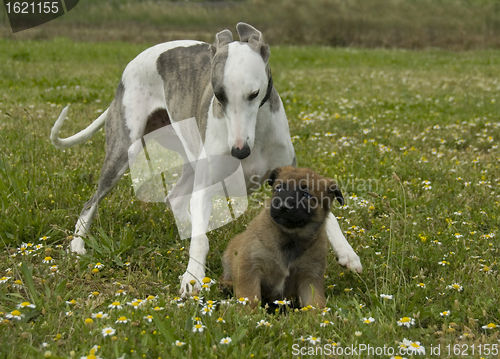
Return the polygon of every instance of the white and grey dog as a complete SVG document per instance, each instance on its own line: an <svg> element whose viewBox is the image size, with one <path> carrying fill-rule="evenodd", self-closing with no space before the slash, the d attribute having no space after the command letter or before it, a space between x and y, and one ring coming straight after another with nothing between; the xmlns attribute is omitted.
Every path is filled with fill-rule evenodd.
<svg viewBox="0 0 500 359"><path fill-rule="evenodd" d="M58 148L66 148L87 140L105 125L106 139L106 154L97 190L91 199L86 203L76 224L75 235L71 243L71 251L81 254L85 253L83 237L88 231L100 201L107 195L129 168L128 154L132 144L161 127L190 118L195 118L205 151L210 155L230 155L241 161L248 194L255 190L255 178L262 184L271 170L279 166L296 164L295 153L291 141L287 119L282 102L274 86L268 62L270 55L269 46L264 43L261 32L246 23L238 23L237 30L241 41L234 41L230 30L219 31L214 45L196 41L174 41L157 45L144 51L128 64L116 91L116 96L107 110L85 129L68 138L60 139L58 134L69 109L64 109L52 129L50 140ZM205 262L209 247L206 231L212 207L210 193L203 191L192 191L189 216L193 227L188 267L181 280L181 294L185 295L199 289L201 280L205 275ZM330 213L327 226L329 239L336 253L340 264L361 273L362 267L359 258L343 235L335 217ZM199 183L206 187L214 182L209 174L186 169L178 182L192 189L194 184ZM175 199L170 201L170 205L187 209L187 203L175 203Z"/></svg>

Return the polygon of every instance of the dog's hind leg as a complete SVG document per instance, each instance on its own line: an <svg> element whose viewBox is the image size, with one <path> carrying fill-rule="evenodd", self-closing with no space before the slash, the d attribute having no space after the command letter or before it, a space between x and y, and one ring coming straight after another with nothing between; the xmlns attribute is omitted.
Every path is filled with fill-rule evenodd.
<svg viewBox="0 0 500 359"><path fill-rule="evenodd" d="M117 149L110 153L107 153L101 173L97 190L90 200L85 204L75 227L75 235L71 243L71 251L80 254L85 254L84 242L82 236L86 235L96 213L98 205L102 200L115 186L129 167L128 162L128 147L120 146L123 148Z"/></svg>
<svg viewBox="0 0 500 359"><path fill-rule="evenodd" d="M328 238L337 256L339 264L350 269L354 270L359 273L363 272L362 271L362 266L358 255L354 251L352 247L348 242L344 236L341 230L337 220L333 214L329 213L327 220L326 226Z"/></svg>
<svg viewBox="0 0 500 359"><path fill-rule="evenodd" d="M123 111L122 99L123 89L119 87L115 99L109 107L106 122L106 154L97 190L93 196L85 205L76 224L75 231L75 235L70 245L71 251L80 254L86 253L82 237L86 235L89 229L97 210L99 204L109 192L113 189L129 167L128 154L132 141L130 137L130 131L125 125L125 119Z"/></svg>

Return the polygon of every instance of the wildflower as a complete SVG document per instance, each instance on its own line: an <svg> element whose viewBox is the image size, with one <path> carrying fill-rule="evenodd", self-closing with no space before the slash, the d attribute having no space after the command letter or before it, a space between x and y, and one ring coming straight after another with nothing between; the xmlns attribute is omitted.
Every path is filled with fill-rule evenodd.
<svg viewBox="0 0 500 359"><path fill-rule="evenodd" d="M398 326L407 326L405 327L410 328L411 325L414 325L415 321L413 318L405 317L403 317L397 322Z"/></svg>
<svg viewBox="0 0 500 359"><path fill-rule="evenodd" d="M331 311L331 308L325 308L323 309L321 314L324 316L329 312Z"/></svg>
<svg viewBox="0 0 500 359"><path fill-rule="evenodd" d="M212 315L212 311L211 307L205 306L201 309L201 313L202 315L206 315L210 316Z"/></svg>
<svg viewBox="0 0 500 359"><path fill-rule="evenodd" d="M143 301L139 299L135 299L131 302L127 302L127 305L131 306L135 308L137 308L144 303L143 302Z"/></svg>
<svg viewBox="0 0 500 359"><path fill-rule="evenodd" d="M95 264L94 268L101 269L104 267L104 264L103 264L99 262Z"/></svg>
<svg viewBox="0 0 500 359"><path fill-rule="evenodd" d="M90 352L88 356L84 356L79 359L103 359L99 356L96 356L96 353L98 349L98 347L96 344L90 351Z"/></svg>
<svg viewBox="0 0 500 359"><path fill-rule="evenodd" d="M315 309L313 306L309 305L305 307L303 307L302 306L301 311L305 312L311 310L311 309Z"/></svg>
<svg viewBox="0 0 500 359"><path fill-rule="evenodd" d="M151 315L146 315L148 316L144 316L143 319L144 319L150 323L152 322L153 318L153 316Z"/></svg>
<svg viewBox="0 0 500 359"><path fill-rule="evenodd" d="M353 334L355 334L355 336L359 337L360 335L361 337L362 333L361 331L357 331Z"/></svg>
<svg viewBox="0 0 500 359"><path fill-rule="evenodd" d="M84 322L86 324L93 324L93 322L94 322L92 318L86 318Z"/></svg>
<svg viewBox="0 0 500 359"><path fill-rule="evenodd" d="M225 337L227 338L222 338L220 342L220 344L225 345L227 345L231 343L232 341L233 340L229 337Z"/></svg>
<svg viewBox="0 0 500 359"><path fill-rule="evenodd" d="M178 340L177 339L173 345L178 346L176 347L181 347L185 345L187 343Z"/></svg>
<svg viewBox="0 0 500 359"><path fill-rule="evenodd" d="M202 290L210 291L210 286L216 283L215 282L215 281L208 277L206 277L202 279L202 286L201 284Z"/></svg>
<svg viewBox="0 0 500 359"><path fill-rule="evenodd" d="M17 305L18 310L19 309L29 307L27 308L32 308L32 309L36 308L36 305L32 304L28 302L24 302L22 303Z"/></svg>
<svg viewBox="0 0 500 359"><path fill-rule="evenodd" d="M450 315L451 311L444 311L440 313L440 316L445 317Z"/></svg>
<svg viewBox="0 0 500 359"><path fill-rule="evenodd" d="M421 288L425 288L426 287L425 283L418 283L417 286Z"/></svg>
<svg viewBox="0 0 500 359"><path fill-rule="evenodd" d="M205 327L201 322L196 322L198 323L193 326L193 332L199 332L199 333L203 332L203 331Z"/></svg>
<svg viewBox="0 0 500 359"><path fill-rule="evenodd" d="M91 316L92 318L97 319L103 319L108 317L108 314L104 313L102 311L97 313L92 313Z"/></svg>
<svg viewBox="0 0 500 359"><path fill-rule="evenodd" d="M322 327L326 327L331 324L331 322L327 320L323 321L320 325Z"/></svg>
<svg viewBox="0 0 500 359"><path fill-rule="evenodd" d="M418 341L416 342L411 342L411 344L407 347L407 351L410 355L411 354L425 355L425 347L423 347Z"/></svg>
<svg viewBox="0 0 500 359"><path fill-rule="evenodd" d="M491 273L492 270L487 266L486 265L482 265L482 267L480 271L487 273Z"/></svg>
<svg viewBox="0 0 500 359"><path fill-rule="evenodd" d="M11 319L18 320L18 321L22 319L23 316L24 318L24 314L21 314L21 312L17 310L15 310L5 316L7 319Z"/></svg>
<svg viewBox="0 0 500 359"><path fill-rule="evenodd" d="M50 274L52 274L52 275L59 272L58 267L58 265L52 265L50 268Z"/></svg>
<svg viewBox="0 0 500 359"><path fill-rule="evenodd" d="M261 327L270 327L272 326L268 321L260 320L257 324L256 328Z"/></svg>
<svg viewBox="0 0 500 359"><path fill-rule="evenodd" d="M118 290L115 294L115 296L119 296L124 295L122 296L126 295L126 292L123 290L122 289Z"/></svg>
<svg viewBox="0 0 500 359"><path fill-rule="evenodd" d="M159 311L164 310L164 307L160 307L156 306L152 309L155 311Z"/></svg>
<svg viewBox="0 0 500 359"><path fill-rule="evenodd" d="M4 276L0 278L0 284L6 283L10 278L11 280L11 277L6 277Z"/></svg>
<svg viewBox="0 0 500 359"><path fill-rule="evenodd" d="M448 262L444 260L437 263L443 266L449 265L449 262Z"/></svg>
<svg viewBox="0 0 500 359"><path fill-rule="evenodd" d="M41 240L45 241L51 237L49 236L42 236L44 237L40 237L39 240Z"/></svg>
<svg viewBox="0 0 500 359"><path fill-rule="evenodd" d="M46 257L41 261L44 263L50 263L54 262L54 259L52 257L48 256Z"/></svg>
<svg viewBox="0 0 500 359"><path fill-rule="evenodd" d="M273 302L275 303L273 304L280 305L290 305L291 303L291 301L287 300L277 300Z"/></svg>
<svg viewBox="0 0 500 359"><path fill-rule="evenodd" d="M149 295L146 299L146 301L152 301L157 299L157 296Z"/></svg>
<svg viewBox="0 0 500 359"><path fill-rule="evenodd" d="M100 295L100 293L96 291L92 292L88 297L90 298L94 298Z"/></svg>
<svg viewBox="0 0 500 359"><path fill-rule="evenodd" d="M449 285L448 284L447 289L453 289L459 291L457 292L461 292L463 289L463 287L457 283L453 283L455 284Z"/></svg>
<svg viewBox="0 0 500 359"><path fill-rule="evenodd" d="M237 302L241 304L246 305L249 301L249 299L245 297L246 298L241 297L239 298L238 298Z"/></svg>
<svg viewBox="0 0 500 359"><path fill-rule="evenodd" d="M66 301L66 304L71 305L75 305L76 304L76 300L72 299L74 300Z"/></svg>
<svg viewBox="0 0 500 359"><path fill-rule="evenodd" d="M64 315L68 316L72 316L74 313L72 311L68 311L64 313L66 314Z"/></svg>
<svg viewBox="0 0 500 359"><path fill-rule="evenodd" d="M220 316L217 320L218 323L225 323L225 320L221 317Z"/></svg>
<svg viewBox="0 0 500 359"><path fill-rule="evenodd" d="M102 329L102 333L103 337L112 336L116 333L116 330L114 328L110 327L107 327Z"/></svg>
<svg viewBox="0 0 500 359"><path fill-rule="evenodd" d="M316 345L314 344L319 344L321 342L321 338L317 337L310 336L306 339L309 341L310 344Z"/></svg>
<svg viewBox="0 0 500 359"><path fill-rule="evenodd" d="M497 328L497 324L496 326L494 323L490 323L487 325L482 326L482 329L488 330Z"/></svg>
<svg viewBox="0 0 500 359"><path fill-rule="evenodd" d="M380 297L387 300L391 300L393 299L393 295L381 294L380 293Z"/></svg>
<svg viewBox="0 0 500 359"><path fill-rule="evenodd" d="M128 320L125 316L122 316L118 318L115 322L116 323L120 323L125 324L129 322L129 318Z"/></svg>
<svg viewBox="0 0 500 359"><path fill-rule="evenodd" d="M192 296L191 299L193 299L195 303L202 304L203 302L203 298L201 298L198 296Z"/></svg>
<svg viewBox="0 0 500 359"><path fill-rule="evenodd" d="M113 309L122 309L122 307L120 303L121 302L115 301L113 303L108 306L108 308Z"/></svg>
<svg viewBox="0 0 500 359"><path fill-rule="evenodd" d="M370 324L376 321L375 320L373 317L368 317L370 318L363 318L362 321L366 324Z"/></svg>

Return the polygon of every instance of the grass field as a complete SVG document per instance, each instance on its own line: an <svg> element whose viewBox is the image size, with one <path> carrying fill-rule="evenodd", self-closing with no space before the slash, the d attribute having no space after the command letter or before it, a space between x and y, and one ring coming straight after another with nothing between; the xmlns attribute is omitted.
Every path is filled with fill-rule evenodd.
<svg viewBox="0 0 500 359"><path fill-rule="evenodd" d="M266 40L273 45L314 45L421 49L426 48L442 48L458 50L500 48L500 3L496 0L282 0L265 1L261 0L212 1L122 0L82 0L76 7L65 15L45 25L14 34L10 30L4 8L0 6L0 38L21 39L49 39L62 35L80 41L162 42L175 39L195 38L212 42L214 33L226 28L233 30L238 21L248 22L264 32Z"/></svg>
<svg viewBox="0 0 500 359"><path fill-rule="evenodd" d="M425 352L428 358L439 349L442 357L458 357L465 352L474 357L498 357L500 310L498 226L500 218L500 121L498 107L500 100L500 52L491 50L469 52L337 49L316 47L273 47L271 59L274 82L285 104L299 164L336 178L341 186L348 205L333 210L365 268L360 276L338 266L331 251L326 281L327 307L269 315L263 309L249 315L235 299L226 301L215 285L199 299L178 302L178 277L185 270L189 243L179 239L171 213L163 205L139 202L133 195L130 177L125 177L103 203L87 244L90 253L79 258L64 252L80 210L93 193L104 156L104 134L100 131L90 142L61 152L52 147L48 139L51 126L67 102L72 105L61 136L70 135L87 126L111 101L123 69L146 46L117 43L76 43L60 38L42 42L13 42L0 39L0 244L0 358L42 357L165 358L285 358L312 350L354 346L362 357L391 357L390 349L379 355L358 351L362 348L393 348L395 356L401 342ZM252 209L239 220L209 234L211 244L206 275L216 281L221 274L220 258L227 241L242 230L258 211Z"/></svg>

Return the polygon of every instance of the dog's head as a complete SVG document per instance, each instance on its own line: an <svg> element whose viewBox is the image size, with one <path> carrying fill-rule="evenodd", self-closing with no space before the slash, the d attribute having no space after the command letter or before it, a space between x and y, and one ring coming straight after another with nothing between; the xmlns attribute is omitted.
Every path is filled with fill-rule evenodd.
<svg viewBox="0 0 500 359"><path fill-rule="evenodd" d="M268 62L270 55L269 46L264 43L261 32L246 23L238 23L237 30L240 37L240 42L233 42L233 35L228 29L217 33L215 44L211 47L214 55L212 62L212 85L214 92L213 108L214 116L226 122L228 133L228 146L233 156L239 159L243 159L249 156L254 145L257 115L259 109L270 95L272 88L272 79Z"/></svg>
<svg viewBox="0 0 500 359"><path fill-rule="evenodd" d="M288 166L278 168L272 171L268 180L273 190L273 194L270 203L270 215L275 222L286 229L291 230L299 230L309 226L319 228L319 224L323 223L329 213L333 201L338 200L343 206L344 200L342 194L335 181L331 179L323 177L312 170L307 168L296 168Z"/></svg>

